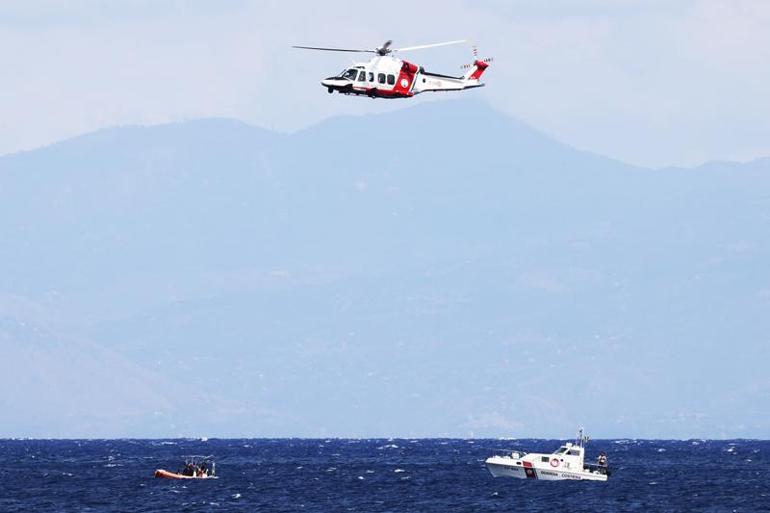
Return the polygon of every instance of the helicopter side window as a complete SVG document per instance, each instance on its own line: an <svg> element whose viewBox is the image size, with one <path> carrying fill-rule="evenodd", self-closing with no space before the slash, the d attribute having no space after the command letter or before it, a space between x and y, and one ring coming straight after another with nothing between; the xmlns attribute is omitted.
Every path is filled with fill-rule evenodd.
<svg viewBox="0 0 770 513"><path fill-rule="evenodd" d="M386 82L386 75L383 73L379 73L378 76L378 82L381 84L385 84Z"/></svg>
<svg viewBox="0 0 770 513"><path fill-rule="evenodd" d="M390 85L394 85L395 83L395 75L389 74L387 77L387 83Z"/></svg>
<svg viewBox="0 0 770 513"><path fill-rule="evenodd" d="M375 78L374 77L374 73L370 72L368 74L368 81L370 82L374 82Z"/></svg>
<svg viewBox="0 0 770 513"><path fill-rule="evenodd" d="M359 82L363 82L366 81L366 72L364 71L360 71L358 75L358 80Z"/></svg>
<svg viewBox="0 0 770 513"><path fill-rule="evenodd" d="M358 69L351 68L346 71L342 76L342 78L353 81L356 79L358 73Z"/></svg>

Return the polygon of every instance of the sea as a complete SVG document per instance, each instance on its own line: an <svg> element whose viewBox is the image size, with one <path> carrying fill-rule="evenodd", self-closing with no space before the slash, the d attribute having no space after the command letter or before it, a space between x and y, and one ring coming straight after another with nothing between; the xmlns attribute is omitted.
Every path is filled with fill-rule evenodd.
<svg viewBox="0 0 770 513"><path fill-rule="evenodd" d="M551 453L562 441L552 440L446 439L263 439L155 440L28 440L0 440L0 512L422 512L749 512L770 511L770 441L738 440L591 440L587 455L593 460L601 450L607 453L612 474L607 482L571 481L553 482L492 477L484 467L484 459L499 448ZM219 478L215 480L173 481L153 478L155 468L177 470L184 455L214 455Z"/></svg>

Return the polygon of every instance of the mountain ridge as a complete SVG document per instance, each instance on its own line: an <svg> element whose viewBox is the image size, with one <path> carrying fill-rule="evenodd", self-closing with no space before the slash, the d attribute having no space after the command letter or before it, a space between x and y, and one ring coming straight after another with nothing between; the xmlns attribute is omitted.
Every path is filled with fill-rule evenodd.
<svg viewBox="0 0 770 513"><path fill-rule="evenodd" d="M431 105L461 104L491 111L545 138L578 152L606 159L622 165L639 169L656 170L687 170L713 166L742 166L766 163L770 156L756 158L746 161L712 160L693 166L669 166L647 167L633 164L588 150L583 150L555 138L523 121L492 110L490 106L479 100L470 100L461 99L429 102L389 112L370 114L352 114L330 117L308 126L291 132L274 131L236 118L214 117L191 118L186 120L151 124L131 124L111 126L69 137L38 147L1 155L0 159L18 157L96 137L128 131L140 131L155 132L208 124L231 125L262 133L270 137L284 138L325 129L341 121L348 121L364 118L368 119L399 115L404 110L421 109Z"/></svg>
<svg viewBox="0 0 770 513"><path fill-rule="evenodd" d="M62 411L85 412L78 401L106 414L86 425L75 416L46 417L31 404L8 435L152 436L331 436L561 436L565 425L587 423L598 436L670 437L755 436L766 432L767 382L758 355L769 327L770 274L763 264L768 258L770 158L734 169L733 165L670 171L639 168L563 145L477 102L435 102L381 115L338 118L294 134L279 135L238 122L216 120L142 128L123 128L0 161L0 255L4 270L0 291L0 343L39 379L25 345L59 361L67 344L73 347L78 398L59 395ZM87 375L106 380L97 363L100 359L126 375L125 383L154 382L155 403L142 401L147 388L112 383L116 402L86 390ZM38 404L58 387L54 376L37 387ZM19 409L8 382L0 403ZM46 326L44 341L17 325ZM184 402L175 398L178 390L189 390ZM205 416L194 404L212 405Z"/></svg>

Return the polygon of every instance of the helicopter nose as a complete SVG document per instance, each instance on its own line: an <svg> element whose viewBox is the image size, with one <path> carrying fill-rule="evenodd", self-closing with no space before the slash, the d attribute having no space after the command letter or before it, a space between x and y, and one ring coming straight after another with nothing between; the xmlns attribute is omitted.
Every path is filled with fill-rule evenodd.
<svg viewBox="0 0 770 513"><path fill-rule="evenodd" d="M329 77L322 80L321 84L325 87L338 87L346 85L349 82L337 76Z"/></svg>
<svg viewBox="0 0 770 513"><path fill-rule="evenodd" d="M332 94L336 88L335 85L336 85L335 81L331 78L329 78L321 81L321 85L326 88L328 93Z"/></svg>

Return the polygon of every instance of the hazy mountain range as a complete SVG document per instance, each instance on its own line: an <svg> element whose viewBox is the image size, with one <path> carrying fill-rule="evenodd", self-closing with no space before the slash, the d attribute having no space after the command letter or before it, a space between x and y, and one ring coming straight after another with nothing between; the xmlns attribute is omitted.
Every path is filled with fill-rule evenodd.
<svg viewBox="0 0 770 513"><path fill-rule="evenodd" d="M770 158L746 164L713 163L693 169L642 169L566 146L478 102L450 101L423 104L389 114L336 118L296 134L281 135L229 120L209 119L162 126L113 128L0 159L0 409L0 436L70 437L177 436L459 436L568 437L582 423L597 437L761 437L770 434L770 378L767 374L770 338Z"/></svg>

